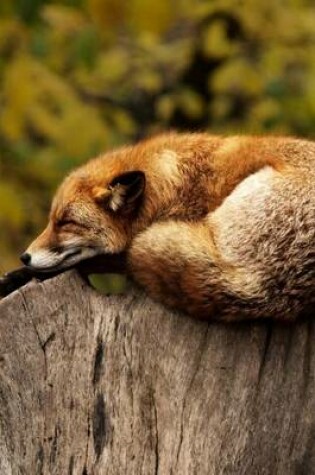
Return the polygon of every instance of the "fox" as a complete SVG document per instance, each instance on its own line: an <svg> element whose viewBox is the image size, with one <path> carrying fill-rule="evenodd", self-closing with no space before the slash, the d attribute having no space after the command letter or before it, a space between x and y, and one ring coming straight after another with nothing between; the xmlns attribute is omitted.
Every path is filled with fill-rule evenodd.
<svg viewBox="0 0 315 475"><path fill-rule="evenodd" d="M227 321L268 318L290 322L311 311L315 298L315 142L293 137L269 136L222 136L205 133L186 133L168 132L106 153L90 160L70 173L64 180L54 196L47 226L20 257L27 275L60 273L88 262L99 264L103 272L111 271L111 265L120 272L124 272L152 298L171 308L201 319ZM11 281L8 274L6 284Z"/></svg>

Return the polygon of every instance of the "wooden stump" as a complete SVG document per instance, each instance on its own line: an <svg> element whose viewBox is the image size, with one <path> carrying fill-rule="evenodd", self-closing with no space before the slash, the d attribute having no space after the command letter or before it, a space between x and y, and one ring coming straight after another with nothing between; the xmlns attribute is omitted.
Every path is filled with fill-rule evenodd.
<svg viewBox="0 0 315 475"><path fill-rule="evenodd" d="M75 272L70 272L41 284L33 283L3 300L0 305L0 475L18 474L95 475L120 474L155 475L280 474L315 474L315 320L310 320L287 326L272 323L208 324L166 310L135 289L125 296L104 297L87 287Z"/></svg>

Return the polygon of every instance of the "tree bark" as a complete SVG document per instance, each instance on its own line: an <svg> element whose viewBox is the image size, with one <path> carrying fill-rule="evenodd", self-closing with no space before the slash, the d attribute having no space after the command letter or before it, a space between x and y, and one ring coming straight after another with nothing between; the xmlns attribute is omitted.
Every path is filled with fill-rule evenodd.
<svg viewBox="0 0 315 475"><path fill-rule="evenodd" d="M35 475L103 475L112 474L158 475L280 474L315 474L315 321L311 319L285 326L275 322L231 324L209 324L166 310L135 289L124 296L103 296L87 286L74 270L43 283L32 283L4 299L0 305L0 475L18 474Z"/></svg>

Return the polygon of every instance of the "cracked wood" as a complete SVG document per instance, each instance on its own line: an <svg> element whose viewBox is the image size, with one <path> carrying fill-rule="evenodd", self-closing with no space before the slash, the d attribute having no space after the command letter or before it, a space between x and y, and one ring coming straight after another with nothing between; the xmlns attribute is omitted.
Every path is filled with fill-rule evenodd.
<svg viewBox="0 0 315 475"><path fill-rule="evenodd" d="M289 325L270 323L208 324L168 311L135 289L125 296L103 297L87 286L74 271L42 283L32 283L2 301L0 309L0 475L126 475L161 475L280 474L315 473L315 323L312 319Z"/></svg>

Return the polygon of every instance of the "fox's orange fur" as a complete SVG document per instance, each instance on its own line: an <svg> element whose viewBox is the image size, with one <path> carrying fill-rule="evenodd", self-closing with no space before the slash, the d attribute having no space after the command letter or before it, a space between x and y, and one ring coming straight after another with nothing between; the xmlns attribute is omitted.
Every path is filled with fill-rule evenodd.
<svg viewBox="0 0 315 475"><path fill-rule="evenodd" d="M65 268L91 256L127 252L129 274L153 297L168 305L205 318L235 319L253 317L296 318L314 302L315 280L315 256L314 252L315 222L315 143L292 138L270 137L235 137L227 138L205 134L183 134L169 133L106 154L90 161L67 177L54 197L48 227L30 246L25 259L29 265L38 269Z"/></svg>

